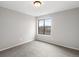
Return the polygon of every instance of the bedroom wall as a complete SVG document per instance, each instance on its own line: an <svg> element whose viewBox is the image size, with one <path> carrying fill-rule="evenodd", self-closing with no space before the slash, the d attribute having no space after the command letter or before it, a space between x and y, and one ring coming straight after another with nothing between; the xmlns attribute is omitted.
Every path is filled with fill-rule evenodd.
<svg viewBox="0 0 79 59"><path fill-rule="evenodd" d="M29 42L33 40L34 40L35 34L35 18L29 15L25 14L15 11L5 8L0 7L0 51L13 47L21 44Z"/></svg>
<svg viewBox="0 0 79 59"><path fill-rule="evenodd" d="M53 13L46 15L37 17L37 20L41 18L46 18L51 17L52 21L52 34L50 35L43 35L37 34L37 40L39 40L47 42L54 44L55 44L66 47L79 50L79 8L75 8L73 9L67 10L55 13Z"/></svg>

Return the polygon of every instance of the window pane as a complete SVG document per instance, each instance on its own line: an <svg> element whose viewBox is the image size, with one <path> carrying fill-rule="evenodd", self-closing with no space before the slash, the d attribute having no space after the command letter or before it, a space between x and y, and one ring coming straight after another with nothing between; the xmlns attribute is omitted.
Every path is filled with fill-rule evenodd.
<svg viewBox="0 0 79 59"><path fill-rule="evenodd" d="M52 20L51 19L47 19L46 21L45 19L45 33L46 35L50 35L51 33L51 24Z"/></svg>
<svg viewBox="0 0 79 59"><path fill-rule="evenodd" d="M39 20L38 23L38 34L44 34L44 20Z"/></svg>
<svg viewBox="0 0 79 59"><path fill-rule="evenodd" d="M39 20L39 27L45 26L44 25L44 20Z"/></svg>
<svg viewBox="0 0 79 59"><path fill-rule="evenodd" d="M47 19L46 21L45 19L45 26L51 26L51 21L52 23L51 19Z"/></svg>
<svg viewBox="0 0 79 59"><path fill-rule="evenodd" d="M42 19L44 20L39 20L38 23L38 34L50 35L51 33L51 24L52 20L50 19Z"/></svg>

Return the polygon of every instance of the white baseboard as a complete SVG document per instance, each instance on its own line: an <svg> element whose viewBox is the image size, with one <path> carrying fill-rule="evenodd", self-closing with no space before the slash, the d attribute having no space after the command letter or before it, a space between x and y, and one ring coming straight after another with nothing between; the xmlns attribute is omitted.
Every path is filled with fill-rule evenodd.
<svg viewBox="0 0 79 59"><path fill-rule="evenodd" d="M78 48L70 47L59 44L50 42L43 40L38 39L37 41L40 41L45 42L50 44L59 46L63 47L74 50L79 51L79 49Z"/></svg>
<svg viewBox="0 0 79 59"><path fill-rule="evenodd" d="M0 49L0 51L6 50L17 46L27 43L32 41L34 40L28 40L30 41L25 41L21 43L16 44L12 46L10 46L6 48Z"/></svg>

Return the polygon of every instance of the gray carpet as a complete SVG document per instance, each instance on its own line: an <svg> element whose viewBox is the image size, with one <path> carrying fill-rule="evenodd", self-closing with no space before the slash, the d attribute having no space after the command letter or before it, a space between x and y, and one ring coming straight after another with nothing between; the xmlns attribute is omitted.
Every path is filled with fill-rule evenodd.
<svg viewBox="0 0 79 59"><path fill-rule="evenodd" d="M33 41L28 43L27 43L13 48L3 51L0 52L0 57L75 57L79 56L79 51L77 51L69 49L62 47L61 47L54 45L50 45L50 44L38 41Z"/></svg>

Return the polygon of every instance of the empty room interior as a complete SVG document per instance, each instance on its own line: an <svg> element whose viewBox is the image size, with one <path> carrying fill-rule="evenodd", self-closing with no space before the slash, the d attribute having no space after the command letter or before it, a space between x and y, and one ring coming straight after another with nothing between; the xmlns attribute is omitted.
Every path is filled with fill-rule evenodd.
<svg viewBox="0 0 79 59"><path fill-rule="evenodd" d="M46 1L38 0L34 0L32 1L0 1L0 57L79 57L79 1Z"/></svg>

